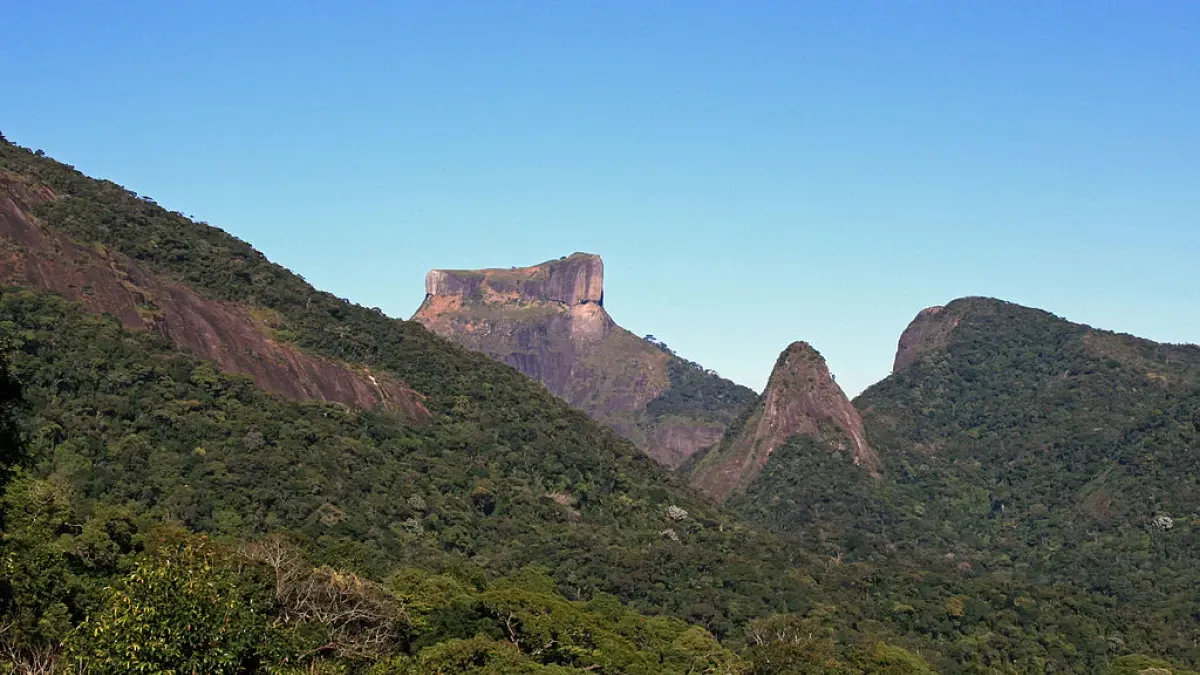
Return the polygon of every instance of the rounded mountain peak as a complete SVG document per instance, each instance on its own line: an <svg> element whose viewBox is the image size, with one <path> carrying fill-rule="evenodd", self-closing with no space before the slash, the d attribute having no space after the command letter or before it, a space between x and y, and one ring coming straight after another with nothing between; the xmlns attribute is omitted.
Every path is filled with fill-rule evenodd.
<svg viewBox="0 0 1200 675"><path fill-rule="evenodd" d="M1020 307L998 299L981 296L965 296L953 300L945 305L932 306L920 310L900 336L892 372L899 373L926 356L946 347L954 330L964 318L994 315L1005 307Z"/></svg>

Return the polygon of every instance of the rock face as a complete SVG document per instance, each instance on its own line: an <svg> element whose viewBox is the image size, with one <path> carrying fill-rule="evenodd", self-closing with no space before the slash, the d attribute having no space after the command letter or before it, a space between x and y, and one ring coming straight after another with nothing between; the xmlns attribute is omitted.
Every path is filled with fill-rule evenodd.
<svg viewBox="0 0 1200 675"><path fill-rule="evenodd" d="M417 423L429 417L421 395L401 383L337 361L316 356L271 338L270 314L202 297L188 287L150 274L126 256L98 247L84 247L42 226L32 214L33 206L56 197L52 192L0 174L0 284L24 285L57 293L84 305L90 312L113 314L125 328L158 332L178 347L215 362L223 371L251 376L259 387L298 400L322 400L365 409L380 407Z"/></svg>
<svg viewBox="0 0 1200 675"><path fill-rule="evenodd" d="M603 262L597 254L579 253L528 267L473 270L432 270L426 277L426 298L413 317L432 331L511 366L545 385L549 391L625 436L662 463L674 467L699 450L717 442L739 410L754 393L708 373L618 326L604 309ZM703 380L706 391L727 399L713 402L711 394L699 408L689 396L690 404L666 404L668 392Z"/></svg>
<svg viewBox="0 0 1200 675"><path fill-rule="evenodd" d="M534 266L507 270L458 271L432 270L426 276L426 296L480 297L486 290L493 301L512 300L557 302L571 307L587 303L603 305L603 262L599 256L579 253L568 257Z"/></svg>
<svg viewBox="0 0 1200 675"><path fill-rule="evenodd" d="M897 373L907 368L925 355L943 347L948 341L951 332L958 323L958 319L952 312L948 312L944 306L934 306L921 310L901 335L899 341L892 372Z"/></svg>
<svg viewBox="0 0 1200 675"><path fill-rule="evenodd" d="M749 418L740 428L732 430L723 444L701 459L692 472L692 483L721 501L735 490L748 484L767 462L772 452L793 436L800 435L816 438L835 448L849 452L855 464L862 466L873 475L878 475L879 459L867 442L861 417L834 380L822 356L806 342L795 342L779 356L767 387Z"/></svg>

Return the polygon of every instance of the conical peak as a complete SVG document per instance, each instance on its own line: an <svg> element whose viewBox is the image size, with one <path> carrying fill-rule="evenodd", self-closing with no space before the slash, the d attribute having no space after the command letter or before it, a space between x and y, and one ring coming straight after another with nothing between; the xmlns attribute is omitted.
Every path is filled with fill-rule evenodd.
<svg viewBox="0 0 1200 675"><path fill-rule="evenodd" d="M871 475L877 475L879 463L877 455L867 442L861 418L833 377L820 353L807 342L798 341L791 344L781 353L771 374L766 388L743 427L696 470L692 480L698 487L719 499L724 499L733 491L748 484L762 470L772 453L793 436L804 436L824 441L834 448L849 451L855 464L862 465Z"/></svg>
<svg viewBox="0 0 1200 675"><path fill-rule="evenodd" d="M760 440L764 435L771 438L773 448L794 434L817 436L825 435L821 429L824 422L831 422L838 428L850 447L855 463L866 465L873 473L878 465L878 459L867 443L861 418L837 383L820 353L807 342L794 342L783 351L769 380L763 399L764 414L756 435Z"/></svg>
<svg viewBox="0 0 1200 675"><path fill-rule="evenodd" d="M775 369L777 370L782 367L795 367L802 364L809 364L816 363L824 366L824 360L820 353L809 343L802 341L797 341L792 343L782 351L776 362Z"/></svg>

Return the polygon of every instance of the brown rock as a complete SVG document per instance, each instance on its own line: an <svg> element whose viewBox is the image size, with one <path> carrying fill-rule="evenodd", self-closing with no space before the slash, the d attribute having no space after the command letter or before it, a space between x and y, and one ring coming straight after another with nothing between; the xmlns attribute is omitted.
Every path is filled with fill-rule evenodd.
<svg viewBox="0 0 1200 675"><path fill-rule="evenodd" d="M959 318L946 310L945 306L935 306L921 310L900 337L892 371L897 373L905 369L927 354L945 346L953 329L957 326Z"/></svg>
<svg viewBox="0 0 1200 675"><path fill-rule="evenodd" d="M576 253L561 259L523 268L473 270L431 270L426 277L426 296L442 296L477 297L489 303L532 301L556 302L571 306L587 303L603 304L603 261L595 254Z"/></svg>
<svg viewBox="0 0 1200 675"><path fill-rule="evenodd" d="M598 255L578 253L530 267L471 270L433 270L426 276L426 298L413 317L433 332L511 366L545 385L549 391L638 444L650 455L668 466L676 467L690 455L718 441L727 425L710 417L690 415L649 416L646 408L671 387L669 364L680 359L616 325L603 304L603 262Z"/></svg>
<svg viewBox="0 0 1200 675"><path fill-rule="evenodd" d="M778 359L765 391L747 422L700 462L692 474L692 481L698 488L723 501L732 491L748 484L767 462L772 452L793 436L800 435L820 439L839 449L849 451L855 464L862 466L873 475L878 475L879 461L873 449L868 445L861 417L834 380L823 358L807 342L796 342L789 346Z"/></svg>
<svg viewBox="0 0 1200 675"><path fill-rule="evenodd" d="M647 446L654 449L656 459L672 468L677 468L700 449L708 448L720 442L725 432L725 425L710 423L690 423L661 424L653 430Z"/></svg>
<svg viewBox="0 0 1200 675"><path fill-rule="evenodd" d="M414 421L425 421L430 415L422 402L423 396L391 378L327 358L316 356L270 338L271 312L203 298L188 287L150 274L129 258L101 247L85 247L41 226L31 214L33 205L55 197L49 190L32 188L0 175L0 281L52 291L82 304L89 312L113 314L128 329L151 330L161 334L177 346L216 363L223 371L248 375L262 388L296 400L322 400L365 409L380 407Z"/></svg>

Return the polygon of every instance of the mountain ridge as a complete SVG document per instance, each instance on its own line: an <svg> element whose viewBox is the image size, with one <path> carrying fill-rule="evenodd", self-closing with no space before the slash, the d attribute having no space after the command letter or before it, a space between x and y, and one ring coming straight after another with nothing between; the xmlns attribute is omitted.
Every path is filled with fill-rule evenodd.
<svg viewBox="0 0 1200 675"><path fill-rule="evenodd" d="M29 150L0 140L0 174L18 183L49 189L56 199L39 201L5 224L13 233L39 235L22 245L5 230L0 239L15 288L0 286L1 325L19 337L14 363L31 402L22 414L32 464L77 491L84 504L114 501L150 518L175 518L194 530L244 538L283 528L318 547L318 553L379 577L405 563L435 568L475 565L489 574L503 574L535 562L548 564L557 583L576 597L604 591L632 600L649 611L689 616L723 636L769 606L797 607L803 590L785 578L766 577L763 567L791 568L771 537L735 524L644 453L515 370L430 333L418 323L390 318L318 290L230 234L172 212L109 181L97 180ZM273 342L306 356L400 383L417 394L429 417L418 424L378 407L287 402L242 375L221 373L207 358L147 328L135 307L118 317L66 275L30 278L24 263L60 260L72 274L117 262L141 288L145 278L186 287L199 301L224 303L261 319ZM683 577L695 568L712 569L723 590L705 591L703 603ZM132 299L111 268L99 278ZM748 573L739 567L746 560L771 560ZM690 515L682 522L666 515L670 506Z"/></svg>
<svg viewBox="0 0 1200 675"><path fill-rule="evenodd" d="M55 197L20 210L24 219L62 238L38 238L36 257L7 233L0 237L20 288L0 287L0 325L23 398L15 413L28 459L0 504L6 529L0 539L7 584L0 584L0 622L30 636L97 635L88 615L116 591L140 604L139 585L121 576L158 560L143 525L169 519L181 527L242 544L266 534L294 536L323 573L420 611L413 579L432 574L439 611L403 627L393 665L421 673L433 648L481 659L497 653L590 671L615 645L587 643L593 632L561 603L583 603L640 632L654 625L615 607L610 592L641 612L672 614L669 644L646 656L647 673L683 652L719 653L706 629L742 649L753 672L778 672L780 662L847 673L930 672L904 648L919 651L945 672L1106 672L1139 651L1197 662L1194 595L1194 458L1200 415L1191 351L1063 326L1041 314L999 304L988 317L965 313L947 341L860 398L869 447L879 455L879 481L848 458L855 435L817 424L818 436L787 435L729 506L715 506L634 447L518 372L430 332L318 291L236 238L30 152L0 143L0 173L52 190ZM391 377L420 394L429 419L418 425L384 409L286 398L185 351L153 327L161 318L135 294L128 320L90 310L83 283L71 302L27 275L30 262L56 261L76 274L117 263L102 275L114 293L146 288L146 276L245 311L271 339L300 353ZM658 417L724 413L721 384L680 358L665 358L668 382L695 379L650 401ZM792 384L827 388L830 381L800 344L782 354L780 367L801 365ZM735 517L745 507L782 534L780 539ZM469 603L446 602L446 588L472 587ZM166 593L153 609L170 610L178 598ZM670 357L669 348L630 336ZM766 424L772 439L787 427Z"/></svg>

